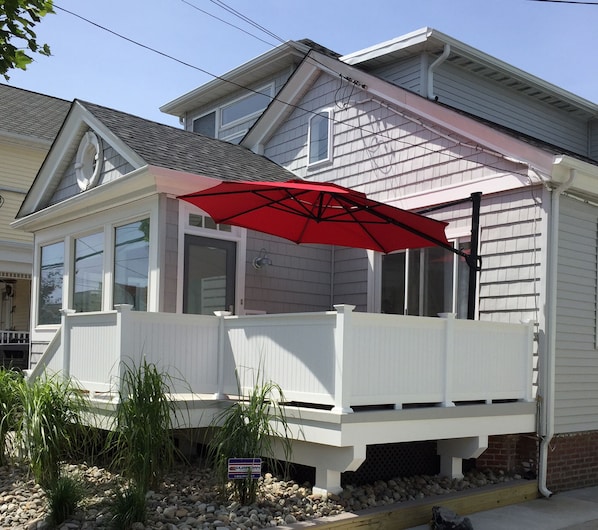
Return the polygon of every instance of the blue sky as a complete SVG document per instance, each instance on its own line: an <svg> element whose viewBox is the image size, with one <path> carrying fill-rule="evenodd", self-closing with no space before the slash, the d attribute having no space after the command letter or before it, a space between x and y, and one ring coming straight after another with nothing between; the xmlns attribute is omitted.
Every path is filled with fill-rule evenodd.
<svg viewBox="0 0 598 530"><path fill-rule="evenodd" d="M160 106L211 80L210 74L220 75L277 45L283 40L309 38L342 54L346 54L427 26L443 32L465 43L598 104L598 5L560 4L527 0L323 0L225 0L224 4L241 13L267 30L269 35L234 16L215 0L104 0L97 2L74 0L56 0L56 14L46 16L37 27L38 39L51 45L52 57L38 56L27 71L9 71L11 85L70 100L77 98L177 126L178 120L159 111ZM137 46L57 8L63 8L124 36L196 67L192 68Z"/></svg>

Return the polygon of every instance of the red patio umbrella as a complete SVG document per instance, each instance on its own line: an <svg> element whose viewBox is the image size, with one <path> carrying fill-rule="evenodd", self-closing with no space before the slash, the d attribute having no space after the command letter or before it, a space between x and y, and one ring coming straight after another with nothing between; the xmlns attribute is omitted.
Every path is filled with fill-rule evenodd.
<svg viewBox="0 0 598 530"><path fill-rule="evenodd" d="M435 220L370 199L364 194L335 184L291 180L286 182L225 181L205 190L178 197L195 205L206 212L218 223L239 226L288 239L297 243L316 243L370 249L386 253L401 249L439 246L455 251L445 237L446 223Z"/></svg>

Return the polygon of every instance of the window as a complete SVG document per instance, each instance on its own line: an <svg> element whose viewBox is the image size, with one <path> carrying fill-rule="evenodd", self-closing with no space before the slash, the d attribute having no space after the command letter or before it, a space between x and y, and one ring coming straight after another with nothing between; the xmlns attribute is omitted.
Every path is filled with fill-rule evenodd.
<svg viewBox="0 0 598 530"><path fill-rule="evenodd" d="M220 138L233 143L238 144L252 123L248 123L252 118L256 118L269 104L273 97L274 84L270 84L265 87L224 105L215 110L193 120L192 125L192 131L214 138Z"/></svg>
<svg viewBox="0 0 598 530"><path fill-rule="evenodd" d="M216 135L216 115L215 111L210 113L193 120L193 131L200 134L214 138Z"/></svg>
<svg viewBox="0 0 598 530"><path fill-rule="evenodd" d="M312 116L309 121L308 140L308 164L314 164L320 162L329 160L331 158L330 153L331 136L330 132L331 128L331 120L330 111L326 110L318 113Z"/></svg>
<svg viewBox="0 0 598 530"><path fill-rule="evenodd" d="M78 312L100 311L102 307L103 275L103 260L104 234L102 232L79 238L75 242L74 284L73 303L73 308Z"/></svg>
<svg viewBox="0 0 598 530"><path fill-rule="evenodd" d="M431 247L423 249L414 249L382 256L381 312L388 313L427 316L436 316L440 313L455 312L458 318L467 318L468 273L469 269L464 258L439 247ZM469 243L460 243L459 247L463 250L469 249Z"/></svg>
<svg viewBox="0 0 598 530"><path fill-rule="evenodd" d="M272 98L272 84L256 92L237 100L226 106L222 107L221 112L221 128L225 128L234 123L248 118L259 113L267 107Z"/></svg>
<svg viewBox="0 0 598 530"><path fill-rule="evenodd" d="M131 304L136 311L147 311L147 301L149 270L149 219L146 219L115 228L114 289L114 304Z"/></svg>
<svg viewBox="0 0 598 530"><path fill-rule="evenodd" d="M60 323L63 297L62 286L63 288L64 264L64 242L58 242L53 244L41 247L38 301L38 324L42 325L47 324L56 324Z"/></svg>

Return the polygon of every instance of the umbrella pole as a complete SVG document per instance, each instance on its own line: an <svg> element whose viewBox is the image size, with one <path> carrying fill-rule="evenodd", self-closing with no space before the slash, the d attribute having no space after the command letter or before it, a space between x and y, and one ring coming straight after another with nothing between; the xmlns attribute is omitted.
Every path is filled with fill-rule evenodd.
<svg viewBox="0 0 598 530"><path fill-rule="evenodd" d="M480 214L481 192L471 193L472 209L471 239L470 242L470 258L466 260L469 267L468 303L467 318L473 320L475 319L476 292L477 290L477 275L479 268L477 264L479 259L479 226Z"/></svg>

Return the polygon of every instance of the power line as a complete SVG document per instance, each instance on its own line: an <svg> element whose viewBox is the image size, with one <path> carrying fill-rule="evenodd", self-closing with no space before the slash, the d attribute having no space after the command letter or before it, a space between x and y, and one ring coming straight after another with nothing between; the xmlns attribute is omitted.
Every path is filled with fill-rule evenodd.
<svg viewBox="0 0 598 530"><path fill-rule="evenodd" d="M166 53L132 39L91 20L83 16L61 7L54 3L52 7L69 14L130 43L152 52L183 65L194 69L223 82L228 83L241 89L256 94L264 95L260 91L250 88L234 81L212 73L200 67L184 61ZM440 151L418 144L409 142L404 139L398 139L378 131L361 126L348 124L343 121L328 117L331 122L343 125L351 129L365 132L374 136L401 143L404 145L414 147L418 146L432 153L438 154ZM277 101L289 107L306 113L316 115L317 111L307 109L295 104L281 100L276 96L269 96L272 101ZM460 160L464 158L444 151L444 155L455 160ZM505 169L482 163L471 161L485 167L495 169L501 171ZM459 140L454 140L456 146L459 144ZM526 177L528 176L522 173L515 173ZM501 158L501 153L494 153ZM338 72L337 72L343 80L345 78ZM313 59L315 63L320 64L316 59ZM215 2L218 0L209 0Z"/></svg>
<svg viewBox="0 0 598 530"><path fill-rule="evenodd" d="M577 0L527 0L529 1L542 2L553 3L568 4L589 5L593 5L598 6L598 2L581 1Z"/></svg>
<svg viewBox="0 0 598 530"><path fill-rule="evenodd" d="M204 14L236 29L256 39L269 46L275 46L270 42L266 41L252 33L213 14L205 10L200 8L187 0L180 0L184 3L196 10Z"/></svg>

